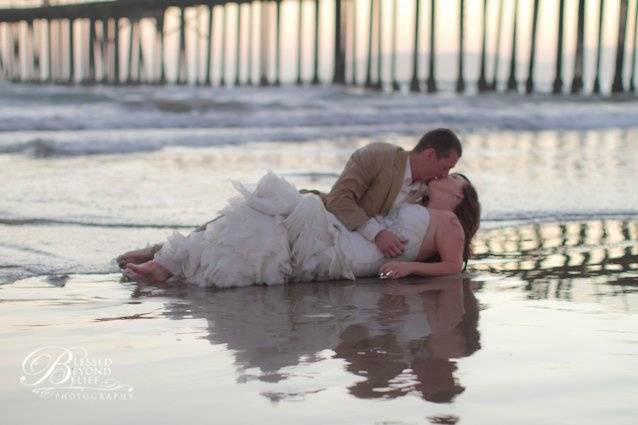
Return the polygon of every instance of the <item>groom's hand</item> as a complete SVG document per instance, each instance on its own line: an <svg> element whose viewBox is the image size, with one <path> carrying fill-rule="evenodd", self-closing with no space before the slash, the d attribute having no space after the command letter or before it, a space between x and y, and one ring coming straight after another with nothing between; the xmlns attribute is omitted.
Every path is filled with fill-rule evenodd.
<svg viewBox="0 0 638 425"><path fill-rule="evenodd" d="M399 256L404 253L405 247L405 241L400 240L397 236L387 229L383 229L377 234L375 238L375 243L379 249L386 257L393 258Z"/></svg>

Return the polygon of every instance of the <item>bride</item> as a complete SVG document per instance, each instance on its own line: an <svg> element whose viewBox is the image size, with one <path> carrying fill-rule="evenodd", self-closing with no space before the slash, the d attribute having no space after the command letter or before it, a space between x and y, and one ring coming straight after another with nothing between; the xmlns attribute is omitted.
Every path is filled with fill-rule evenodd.
<svg viewBox="0 0 638 425"><path fill-rule="evenodd" d="M410 275L433 276L459 274L470 255L470 243L479 226L480 206L476 190L464 175L456 173L428 182L429 199L426 206L415 204L400 204L384 217L377 217L386 227L406 242L404 254L392 260L384 257L375 244L367 240L359 233L350 231L331 213L327 211L320 197L312 193L301 194L290 182L269 171L252 191L240 183L232 182L241 195L230 200L218 219L208 223L203 231L193 232L187 236L175 231L151 260L136 264L135 257L120 264L128 278L162 282L184 281L201 286L229 287L256 284L272 285L295 281L311 281L376 276L398 278Z"/></svg>

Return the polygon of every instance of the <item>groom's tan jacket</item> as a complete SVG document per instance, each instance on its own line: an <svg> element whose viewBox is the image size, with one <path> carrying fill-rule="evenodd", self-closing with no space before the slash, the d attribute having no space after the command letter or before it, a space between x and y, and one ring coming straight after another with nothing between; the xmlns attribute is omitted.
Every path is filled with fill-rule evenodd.
<svg viewBox="0 0 638 425"><path fill-rule="evenodd" d="M409 153L398 146L386 143L373 143L357 150L352 154L340 176L333 186L330 192L322 197L327 209L340 219L350 230L354 230L368 221L370 217L378 215L386 215L391 208L402 186Z"/></svg>

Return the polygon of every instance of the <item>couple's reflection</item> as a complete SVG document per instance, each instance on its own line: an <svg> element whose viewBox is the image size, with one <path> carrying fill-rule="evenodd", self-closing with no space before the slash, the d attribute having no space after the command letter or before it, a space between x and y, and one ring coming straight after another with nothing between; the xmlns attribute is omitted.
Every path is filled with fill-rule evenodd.
<svg viewBox="0 0 638 425"><path fill-rule="evenodd" d="M347 371L368 378L349 388L350 393L360 398L394 398L417 390L425 400L436 402L448 402L464 390L453 375L457 365L453 359L469 356L480 348L478 328L478 305L469 282L463 283L460 277L432 280L421 283L386 285L378 295L376 303L378 310L365 322L350 324L342 333L335 349L336 356L348 360Z"/></svg>
<svg viewBox="0 0 638 425"><path fill-rule="evenodd" d="M189 287L167 289L165 293L153 289L152 294L178 296L167 305L166 314L172 318L201 318L207 321L207 338L214 344L223 344L234 354L238 383L258 380L271 383L285 384L289 378L304 375L302 368L326 359L342 359L347 371L354 375L346 385L350 394L360 398L393 398L417 391L424 399L436 402L449 402L464 389L455 377L456 359L468 356L480 348L478 329L478 305L470 283L459 276L397 283L381 283L377 280L363 280L355 282L326 282L291 284L274 287L257 286L213 291ZM319 373L310 378L311 384L282 391L270 391L264 395L274 400L316 392L336 384L323 379ZM138 296L150 296L142 285L136 291Z"/></svg>

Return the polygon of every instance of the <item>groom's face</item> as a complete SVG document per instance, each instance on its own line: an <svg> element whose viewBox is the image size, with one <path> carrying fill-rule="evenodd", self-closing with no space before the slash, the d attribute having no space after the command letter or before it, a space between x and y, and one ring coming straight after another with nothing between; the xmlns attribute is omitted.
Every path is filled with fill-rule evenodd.
<svg viewBox="0 0 638 425"><path fill-rule="evenodd" d="M426 168L424 175L424 180L427 182L433 179L446 177L452 168L454 168L459 159L458 153L452 149L447 157L439 157L434 149L427 149L424 153L426 154L427 162Z"/></svg>

